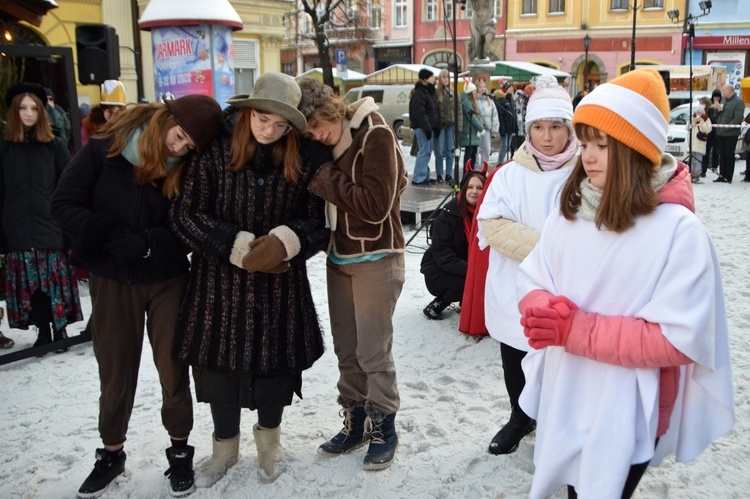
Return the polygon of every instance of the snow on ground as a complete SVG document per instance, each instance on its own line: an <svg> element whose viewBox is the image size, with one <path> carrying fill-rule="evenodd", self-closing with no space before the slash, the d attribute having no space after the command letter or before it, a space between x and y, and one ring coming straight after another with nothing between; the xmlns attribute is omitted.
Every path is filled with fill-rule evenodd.
<svg viewBox="0 0 750 499"><path fill-rule="evenodd" d="M502 378L499 344L490 338L476 339L457 332L458 314L449 310L444 321L426 321L421 310L430 300L418 267L427 240L421 232L407 249L407 279L395 315L394 350L402 405L396 421L401 443L393 467L381 472L363 472L364 449L336 458L318 456L315 449L339 430L341 423L335 401L338 372L328 326L324 258L321 253L308 263L316 303L327 341L327 352L304 376L304 400L296 399L285 413L281 436L289 468L274 484L262 484L257 477L257 459L251 431L256 416L246 411L243 416L240 461L212 489L199 489L190 497L199 498L520 498L528 495L532 474L533 433L512 456L492 456L486 451L490 440L509 415L509 405ZM101 446L97 431L98 384L97 367L90 342L62 354L52 354L0 367L0 498L71 498L94 465L94 448ZM695 189L697 212L714 239L722 266L729 323L738 421L733 431L710 446L696 461L686 464L666 460L662 467L649 469L636 492L636 498L734 498L750 496L750 387L750 269L750 185L739 182L745 163L738 162L734 185L712 183L713 175ZM170 443L159 419L160 389L146 341L137 396L126 444L128 456L125 473L113 481L104 498L168 498L165 449ZM212 425L208 406L195 403L195 427L190 438L198 463L210 455ZM36 338L33 331L9 330L5 321L1 330L16 341L16 349L30 346ZM80 285L86 317L90 309L87 284ZM83 322L70 327L73 334L83 328ZM562 488L553 497L567 497Z"/></svg>

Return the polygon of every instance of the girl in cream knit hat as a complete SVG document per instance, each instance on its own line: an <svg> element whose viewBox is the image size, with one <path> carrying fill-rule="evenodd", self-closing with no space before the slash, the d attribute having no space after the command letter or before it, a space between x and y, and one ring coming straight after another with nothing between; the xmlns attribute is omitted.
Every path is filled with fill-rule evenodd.
<svg viewBox="0 0 750 499"><path fill-rule="evenodd" d="M512 160L492 176L485 187L486 193L478 209L479 243L481 248L491 247L485 290L485 322L490 335L501 343L501 353L505 384L511 408L510 420L495 434L488 451L493 454L507 454L515 451L523 437L534 430L535 422L519 407L518 400L525 383L521 363L529 348L519 322L515 285L518 265L535 245L545 219L556 206L556 201L560 188L567 178L575 161L577 143L571 124L573 113L570 97L552 76L539 79L536 89L529 99L526 117L526 141L514 155Z"/></svg>
<svg viewBox="0 0 750 499"><path fill-rule="evenodd" d="M581 145L581 155L561 191L559 208L545 221L538 244L520 265L517 286L523 331L531 348L523 363L526 385L519 404L537 423L534 457L535 470L530 493L531 498L545 497L567 484L569 497L630 497L649 464L657 466L663 457L674 452L677 461L690 461L733 426L734 412L726 318L719 263L709 235L695 215L689 174L685 165L662 153L666 144L669 106L661 76L650 68L630 72L596 88L577 106L573 124Z"/></svg>

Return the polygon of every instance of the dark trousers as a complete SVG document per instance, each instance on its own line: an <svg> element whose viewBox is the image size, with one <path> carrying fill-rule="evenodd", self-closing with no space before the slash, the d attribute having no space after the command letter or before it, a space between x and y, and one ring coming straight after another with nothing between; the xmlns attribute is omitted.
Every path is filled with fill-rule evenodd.
<svg viewBox="0 0 750 499"><path fill-rule="evenodd" d="M706 146L706 152L703 157L702 164L702 175L704 176L709 168L713 169L717 169L719 164L719 154L716 139L715 131L713 131L708 134L708 138Z"/></svg>
<svg viewBox="0 0 750 499"><path fill-rule="evenodd" d="M460 166L460 170L463 172L462 179L465 174L465 169L467 160L471 159L471 165L472 169L481 169L481 166L478 167L476 164L477 158L477 154L478 146L465 146L464 151L464 155L463 162Z"/></svg>
<svg viewBox="0 0 750 499"><path fill-rule="evenodd" d="M461 301L463 297L464 286L465 282L465 276L460 276L455 274L451 274L438 269L438 270L429 273L429 275L425 275L425 283L429 293L444 302L448 304Z"/></svg>
<svg viewBox="0 0 750 499"><path fill-rule="evenodd" d="M520 350L514 348L501 342L501 357L506 388L512 408L518 408L520 411L519 402L519 397L525 385L525 376L521 366L522 361L526 355L527 352Z"/></svg>
<svg viewBox="0 0 750 499"><path fill-rule="evenodd" d="M621 499L629 499L632 495L649 465L650 461L645 461L647 462L631 465L631 466L623 488ZM573 486L568 485L567 489L568 493L568 499L577 499L577 494ZM657 438L655 442L655 446L659 443L659 438Z"/></svg>
<svg viewBox="0 0 750 499"><path fill-rule="evenodd" d="M733 177L735 165L735 159L734 152L737 142L737 136L717 136L717 143L719 151L720 174L726 181L731 183Z"/></svg>
<svg viewBox="0 0 750 499"><path fill-rule="evenodd" d="M214 425L214 436L219 439L228 439L237 435L240 431L241 412L242 408L236 405L226 404L218 404L212 403L210 405L212 417ZM276 428L281 424L284 406L271 406L269 407L258 408L258 424L264 428Z"/></svg>
<svg viewBox="0 0 750 499"><path fill-rule="evenodd" d="M629 499L634 492L643 475L644 475L650 461L647 462L633 465L631 466L622 492L621 499ZM578 497L574 487L570 486L567 487L568 493L568 499L575 499Z"/></svg>
<svg viewBox="0 0 750 499"><path fill-rule="evenodd" d="M92 337L94 352L98 364L101 393L99 404L99 431L104 445L117 445L124 442L134 403L145 328L153 351L153 360L158 372L162 393L161 420L170 437L180 440L188 437L193 425L193 409L188 366L172 361L172 353L176 323L182 299L188 280L187 274L165 281L143 284L123 284L92 273L90 277L93 328Z"/></svg>

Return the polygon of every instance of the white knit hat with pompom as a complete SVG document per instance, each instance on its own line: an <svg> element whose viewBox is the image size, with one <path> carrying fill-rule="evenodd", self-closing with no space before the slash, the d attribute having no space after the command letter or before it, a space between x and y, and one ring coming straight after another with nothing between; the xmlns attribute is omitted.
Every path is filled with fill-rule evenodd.
<svg viewBox="0 0 750 499"><path fill-rule="evenodd" d="M570 96L566 90L559 85L555 77L551 75L542 75L537 80L535 84L536 88L530 97L527 106L525 120L525 128L526 134L528 134L532 123L536 121L558 121L564 123L573 133L572 124L573 113L574 113Z"/></svg>

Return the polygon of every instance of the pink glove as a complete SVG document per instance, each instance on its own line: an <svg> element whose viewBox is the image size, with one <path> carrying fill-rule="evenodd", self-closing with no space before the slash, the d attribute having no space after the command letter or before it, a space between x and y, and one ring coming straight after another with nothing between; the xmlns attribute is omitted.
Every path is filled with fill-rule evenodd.
<svg viewBox="0 0 750 499"><path fill-rule="evenodd" d="M550 346L564 346L569 335L575 314L578 309L577 305L566 297L559 295L549 298L549 306L531 307L527 308L521 320L525 335L529 340L529 345L536 350Z"/></svg>

